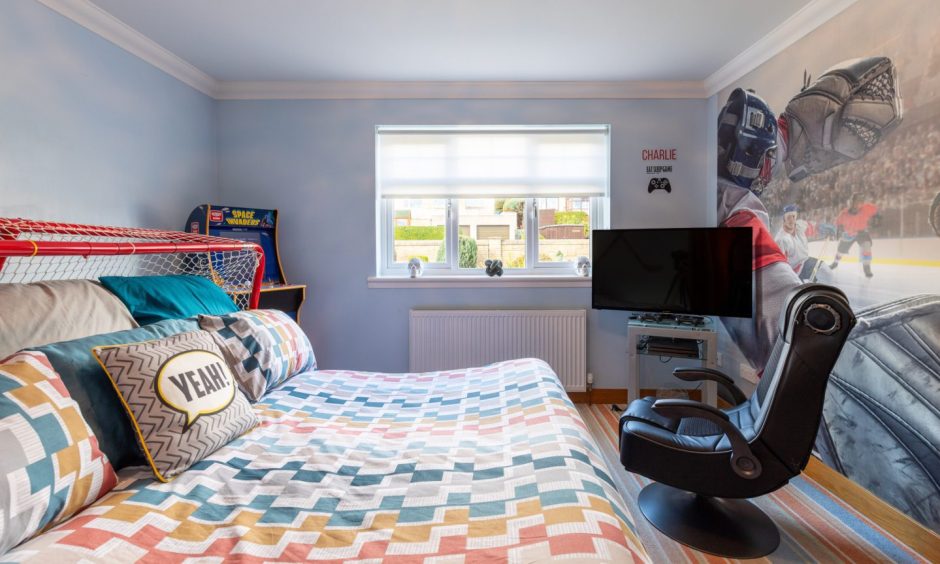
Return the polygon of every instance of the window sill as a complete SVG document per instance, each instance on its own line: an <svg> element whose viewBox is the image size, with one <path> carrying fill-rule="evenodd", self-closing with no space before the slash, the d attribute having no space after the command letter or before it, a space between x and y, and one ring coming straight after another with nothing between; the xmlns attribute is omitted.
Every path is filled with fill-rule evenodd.
<svg viewBox="0 0 940 564"><path fill-rule="evenodd" d="M417 278L389 276L373 277L367 279L369 288L470 288L591 288L591 278L577 276L525 275L500 277L473 276L426 276Z"/></svg>

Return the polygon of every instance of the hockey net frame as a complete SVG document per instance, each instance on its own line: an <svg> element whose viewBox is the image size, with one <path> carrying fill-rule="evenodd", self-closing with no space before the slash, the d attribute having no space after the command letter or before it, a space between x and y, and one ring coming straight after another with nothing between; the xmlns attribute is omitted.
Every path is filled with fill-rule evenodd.
<svg viewBox="0 0 940 564"><path fill-rule="evenodd" d="M258 305L264 269L264 252L258 244L231 239L191 233L151 229L103 226L51 222L13 218L0 218L0 283L25 283L50 280L81 279L97 279L102 276L131 276L185 274L207 278L224 290L240 309L256 309Z"/></svg>

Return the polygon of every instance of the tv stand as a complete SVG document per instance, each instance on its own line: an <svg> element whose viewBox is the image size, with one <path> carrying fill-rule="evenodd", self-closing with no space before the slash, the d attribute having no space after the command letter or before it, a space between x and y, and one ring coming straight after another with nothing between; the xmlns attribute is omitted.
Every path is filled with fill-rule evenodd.
<svg viewBox="0 0 940 564"><path fill-rule="evenodd" d="M640 355L696 360L702 361L702 367L717 369L717 333L711 319L702 317L667 314L640 314L631 316L628 323L627 340L627 373L628 401L640 398ZM717 407L717 388L715 382L705 381L702 384L702 398L704 403Z"/></svg>

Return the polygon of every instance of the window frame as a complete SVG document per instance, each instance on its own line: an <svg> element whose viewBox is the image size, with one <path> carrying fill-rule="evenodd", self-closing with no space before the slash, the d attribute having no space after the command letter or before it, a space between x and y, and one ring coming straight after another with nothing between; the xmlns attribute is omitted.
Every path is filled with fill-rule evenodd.
<svg viewBox="0 0 940 564"><path fill-rule="evenodd" d="M380 199L380 212L382 219L382 224L378 242L380 251L379 276L399 276L409 274L407 263L394 263L394 232L395 228L393 199ZM451 204L450 199L445 199L445 217L444 221L445 233L445 263L428 262L423 265L424 271L442 275L449 275L451 254L452 250L450 245L451 233ZM430 199L442 199L440 198L426 198Z"/></svg>
<svg viewBox="0 0 940 564"><path fill-rule="evenodd" d="M533 209L531 215L532 226L526 225L526 237L528 242L530 228L535 235L531 239L535 249L527 249L527 265L530 256L534 257L533 273L554 275L575 273L576 261L548 261L544 262L539 260L538 215L537 202L538 198L531 199ZM592 234L595 229L606 229L609 224L609 218L608 205L609 197L589 197L589 226ZM590 260L593 249L591 236L589 237L589 253L588 257ZM558 196L559 199L566 196Z"/></svg>
<svg viewBox="0 0 940 564"><path fill-rule="evenodd" d="M575 261L553 262L538 262L539 253L537 197L521 198L525 201L524 226L526 245L526 268L504 268L504 276L554 276L575 275ZM485 268L460 268L458 264L459 204L460 198L445 198L445 263L424 263L424 276L478 276L485 273ZM407 263L394 263L394 199L379 199L378 204L381 221L379 232L379 276L407 276L409 272ZM590 197L590 228L592 232L596 229L605 229L609 223L608 197Z"/></svg>
<svg viewBox="0 0 940 564"><path fill-rule="evenodd" d="M398 278L409 275L408 263L395 263L394 258L394 199L381 197L379 184L380 174L379 134L386 126L376 125L374 144L375 149L376 243L376 272L378 278L387 277ZM525 201L524 229L526 243L526 268L504 268L504 278L521 277L552 277L576 275L576 261L554 262L539 262L538 219L537 200L546 196L522 196ZM471 278L485 275L485 268L460 268L458 264L458 243L460 223L459 210L459 200L476 198L447 198L419 197L407 199L445 199L445 263L424 263L424 277ZM606 196L589 196L590 231L609 228L610 221L611 125L605 123L606 137ZM395 126L395 129L410 129L416 131L447 131L461 126ZM539 129L564 131L577 125L542 126L521 126L525 130ZM516 126L466 126L471 129L513 130ZM558 194L550 197L564 198L573 196ZM589 250L592 244L589 237Z"/></svg>

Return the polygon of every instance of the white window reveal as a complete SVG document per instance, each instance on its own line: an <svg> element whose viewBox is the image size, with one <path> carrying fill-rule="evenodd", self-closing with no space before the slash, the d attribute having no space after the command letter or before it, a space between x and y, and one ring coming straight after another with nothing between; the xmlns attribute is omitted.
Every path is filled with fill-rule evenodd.
<svg viewBox="0 0 940 564"><path fill-rule="evenodd" d="M578 256L590 256L591 229L608 227L610 151L609 125L547 126L380 126L376 128L377 271L379 276L405 276L409 260L418 257L424 264L424 276L482 276L486 259L501 259L505 275L572 275Z"/></svg>

